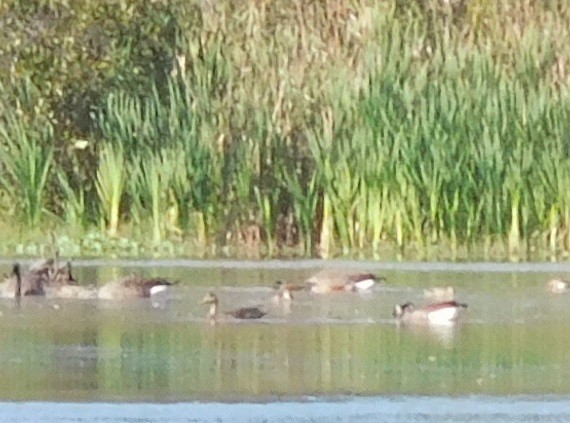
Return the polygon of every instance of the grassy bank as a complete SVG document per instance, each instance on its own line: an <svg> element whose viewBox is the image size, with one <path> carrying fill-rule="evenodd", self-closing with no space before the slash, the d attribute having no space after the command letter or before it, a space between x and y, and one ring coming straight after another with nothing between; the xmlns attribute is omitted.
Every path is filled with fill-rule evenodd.
<svg viewBox="0 0 570 423"><path fill-rule="evenodd" d="M351 2L287 1L206 2L166 1L145 2L115 1L39 2L23 6L14 0L1 5L0 100L1 183L0 213L15 234L4 250L33 242L49 245L48 232L79 247L78 254L91 254L86 242L100 243L102 250L181 255L346 255L381 256L396 254L425 258L508 258L565 257L570 248L570 164L568 159L570 140L570 6L565 1L526 3L483 0L458 2L414 1Z"/></svg>

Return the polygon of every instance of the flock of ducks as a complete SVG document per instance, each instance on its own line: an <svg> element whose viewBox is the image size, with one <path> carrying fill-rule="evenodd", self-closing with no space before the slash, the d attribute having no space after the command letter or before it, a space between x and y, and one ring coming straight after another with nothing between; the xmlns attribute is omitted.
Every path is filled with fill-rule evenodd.
<svg viewBox="0 0 570 423"><path fill-rule="evenodd" d="M110 282L98 288L94 286L81 286L73 275L71 262L60 264L57 255L55 259L46 259L32 264L24 274L19 263L14 264L10 275L6 276L4 281L0 283L0 297L7 298L14 298L19 302L22 296L47 296L59 298L90 299L119 300L125 300L137 298L149 298L156 294L166 291L176 283L160 278L146 278L136 275L127 276L119 280Z"/></svg>
<svg viewBox="0 0 570 423"><path fill-rule="evenodd" d="M60 265L57 253L55 259L47 259L31 264L26 273L22 273L21 266L16 262L13 266L12 272L0 285L0 297L17 299L18 304L22 296L42 296L49 295L53 297L89 299L93 298L118 301L139 298L150 298L169 289L176 283L162 278L144 278L137 275L125 277L119 280L110 282L98 288L80 286L72 273L72 266L70 261ZM307 291L318 294L325 294L337 292L363 292L369 290L386 279L375 274L363 272L336 270L323 270L311 276L302 284L291 284L278 281L274 284L275 295L273 300L289 310L296 291ZM424 294L428 304L418 308L411 302L396 305L393 314L397 321L406 325L452 325L458 321L467 304L456 301L453 286L425 289ZM206 317L213 325L221 319L228 318L240 320L259 319L265 316L268 312L258 307L245 307L219 313L219 298L212 292L208 292L200 303L210 306ZM547 291L553 294L560 294L570 291L570 282L557 277L547 281Z"/></svg>
<svg viewBox="0 0 570 423"><path fill-rule="evenodd" d="M370 290L376 285L386 279L371 273L356 272L343 270L323 270L309 277L304 284L291 284L280 281L276 281L273 287L275 291L274 302L282 304L286 310L290 310L290 305L293 300L295 291L307 291L318 294L325 294L337 292L362 292ZM427 306L417 307L412 303L399 304L395 306L393 315L399 323L406 325L422 325L431 324L452 325L458 321L462 311L467 308L467 304L456 302L453 287L425 289L425 295L429 302ZM207 317L210 323L214 324L222 318L243 319L258 319L264 317L268 312L258 307L246 307L224 312L221 317L218 308L218 299L214 293L210 292L202 299L201 304L209 304L210 308Z"/></svg>
<svg viewBox="0 0 570 423"><path fill-rule="evenodd" d="M275 292L274 301L283 305L288 311L295 291L309 291L313 293L322 294L337 292L361 292L369 290L386 279L370 273L335 270L324 270L315 274L306 280L304 284L291 284L276 280L274 287ZM415 325L423 326L430 325L453 325L459 321L462 314L468 307L467 303L458 302L455 298L455 289L451 286L424 289L424 295L427 304L419 307L410 302L395 305L392 315L401 324L410 326ZM224 312L223 316L230 317L234 319L258 319L263 317L268 313L258 307L246 307ZM220 318L218 307L219 300L214 293L210 292L203 299L201 304L210 304L210 309L206 317L214 325ZM570 291L570 282L557 277L547 281L547 291L553 294L560 294Z"/></svg>

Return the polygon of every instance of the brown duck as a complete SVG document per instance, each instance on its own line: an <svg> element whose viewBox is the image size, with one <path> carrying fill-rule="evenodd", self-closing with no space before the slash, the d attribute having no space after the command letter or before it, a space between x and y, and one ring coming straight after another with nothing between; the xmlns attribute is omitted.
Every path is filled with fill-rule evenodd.
<svg viewBox="0 0 570 423"><path fill-rule="evenodd" d="M261 318L268 313L257 307L245 307L229 311L224 312L225 315L230 316L236 319L257 319ZM218 319L218 304L219 302L217 296L211 292L206 294L202 300L200 304L209 304L210 308L207 315L208 319L212 322L216 322Z"/></svg>
<svg viewBox="0 0 570 423"><path fill-rule="evenodd" d="M316 293L326 293L347 291L352 292L356 292L365 291L370 289L385 278L376 275L372 273L360 272L338 269L325 269L313 275L305 281L311 286L310 291Z"/></svg>
<svg viewBox="0 0 570 423"><path fill-rule="evenodd" d="M117 281L113 281L106 284L99 288L97 295L99 299L112 300L125 300L137 298L149 298L161 292L165 292L172 286L176 284L163 278L144 278L137 275L128 276Z"/></svg>
<svg viewBox="0 0 570 423"><path fill-rule="evenodd" d="M23 275L21 272L21 267L19 263L15 263L11 273L0 285L0 296L7 298L13 298L19 296L41 296L45 295L44 286L47 280L47 276L33 272Z"/></svg>

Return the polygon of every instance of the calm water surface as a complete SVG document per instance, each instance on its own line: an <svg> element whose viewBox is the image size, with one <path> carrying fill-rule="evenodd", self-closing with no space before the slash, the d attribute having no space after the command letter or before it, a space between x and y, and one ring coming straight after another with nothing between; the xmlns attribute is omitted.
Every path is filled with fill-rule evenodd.
<svg viewBox="0 0 570 423"><path fill-rule="evenodd" d="M120 305L94 300L76 301L25 297L19 310L8 300L0 300L0 399L23 402L0 405L0 421L37 421L41 413L48 413L53 421L232 421L231 417L249 421L328 421L332 415L338 421L459 421L561 421L570 419L570 296L550 296L544 291L545 282L550 276L570 274L570 269L563 265L429 264L390 264L362 263L359 267L386 275L388 282L367 294L346 293L322 296L299 293L289 313L271 303L271 283L277 279L301 281L323 265L317 262L77 262L76 274L83 284L101 283L133 272L151 276L160 275L181 281L170 298L153 305L145 300ZM461 326L434 330L406 330L396 325L390 315L395 303L411 300L422 304L424 287L453 284L460 300L470 304ZM206 308L197 303L209 289L217 292L222 310L247 305L263 305L270 313L258 322L226 323L211 327L204 319ZM331 263L340 267L356 267L356 263ZM3 261L0 271L9 271L9 263ZM68 413L82 416L82 420L73 420ZM167 405L117 403L171 403Z"/></svg>

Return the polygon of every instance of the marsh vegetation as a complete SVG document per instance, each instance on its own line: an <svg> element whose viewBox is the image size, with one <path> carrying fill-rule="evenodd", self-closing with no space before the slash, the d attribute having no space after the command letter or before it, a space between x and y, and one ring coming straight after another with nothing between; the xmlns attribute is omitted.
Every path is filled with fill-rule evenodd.
<svg viewBox="0 0 570 423"><path fill-rule="evenodd" d="M262 1L105 1L96 2L55 0L27 3L9 0L0 4L0 190L0 216L14 236L4 253L32 241L40 251L46 231L55 231L64 254L155 254L209 256L223 253L265 255L383 255L388 251L423 257L463 258L472 255L488 258L564 257L570 249L570 167L568 147L570 140L570 6L567 1L536 2L467 0L463 1Z"/></svg>

